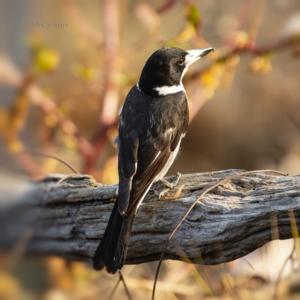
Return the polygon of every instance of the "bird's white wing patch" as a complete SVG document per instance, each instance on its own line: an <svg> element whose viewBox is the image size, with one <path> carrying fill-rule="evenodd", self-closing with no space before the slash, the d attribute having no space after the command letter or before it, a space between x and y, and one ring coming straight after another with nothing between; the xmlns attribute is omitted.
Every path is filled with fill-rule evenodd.
<svg viewBox="0 0 300 300"><path fill-rule="evenodd" d="M150 165L152 165L154 163L161 153L161 151L159 151L153 160Z"/></svg>
<svg viewBox="0 0 300 300"><path fill-rule="evenodd" d="M172 153L171 153L169 158L162 170L161 170L159 174L157 174L153 182L155 182L159 180L164 177L167 172L172 165L175 159L176 158L180 148L180 145L183 135L182 135L176 147Z"/></svg>
<svg viewBox="0 0 300 300"><path fill-rule="evenodd" d="M136 210L136 212L134 213L136 213L139 207L147 194L151 187L153 183L153 181L152 181L142 196L139 200Z"/></svg>

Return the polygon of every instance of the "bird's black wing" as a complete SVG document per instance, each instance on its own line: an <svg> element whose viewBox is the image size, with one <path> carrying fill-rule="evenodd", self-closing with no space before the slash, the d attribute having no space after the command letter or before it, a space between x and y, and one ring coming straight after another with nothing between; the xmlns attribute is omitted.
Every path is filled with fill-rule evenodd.
<svg viewBox="0 0 300 300"><path fill-rule="evenodd" d="M162 170L180 141L183 133L185 133L188 123L188 115L186 98L185 93L179 93L170 97L163 97L163 99L149 99L136 90L132 90L129 94L124 105L121 116L119 127L119 193L118 197L119 211L125 217L134 214L139 203L144 197L150 186L157 176Z"/></svg>

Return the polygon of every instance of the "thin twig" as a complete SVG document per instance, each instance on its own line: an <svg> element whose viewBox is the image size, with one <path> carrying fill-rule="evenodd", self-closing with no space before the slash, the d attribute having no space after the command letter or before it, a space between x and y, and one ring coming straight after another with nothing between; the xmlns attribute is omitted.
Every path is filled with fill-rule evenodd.
<svg viewBox="0 0 300 300"><path fill-rule="evenodd" d="M278 295L278 291L279 283L281 279L284 269L287 263L291 258L292 261L292 257L296 249L296 243L294 239L294 244L292 250L290 254L285 260L279 272L278 278L277 279L275 283L275 288L273 298L273 300L276 300Z"/></svg>
<svg viewBox="0 0 300 300"><path fill-rule="evenodd" d="M255 11L252 15L252 23L248 33L249 37L249 40L250 44L255 44L259 28L260 24L261 25L263 14L265 10L266 4L266 0L261 0L257 2L257 8L256 6Z"/></svg>
<svg viewBox="0 0 300 300"><path fill-rule="evenodd" d="M115 293L120 282L122 282L124 286L125 290L126 293L129 300L132 300L132 298L129 291L124 279L123 275L122 274L121 270L118 270L119 277L118 281L115 286L108 298L108 300L112 300Z"/></svg>
<svg viewBox="0 0 300 300"><path fill-rule="evenodd" d="M120 45L119 33L119 23L120 19L119 14L119 2L116 0L107 0L102 1L103 15L104 47L103 46L104 54L104 71L105 77L103 81L103 90L100 99L101 112L99 118L99 123L96 129L95 135L93 139L93 153L89 157L85 157L83 173L93 174L95 171L95 163L97 159L103 152L107 143L107 131L117 125L117 112L119 104L119 86L116 78L119 70L120 60L120 53L119 49Z"/></svg>
<svg viewBox="0 0 300 300"><path fill-rule="evenodd" d="M103 46L103 37L96 28L94 28L89 20L89 18L84 16L79 8L76 4L74 0L65 0L62 2L65 13L70 19L75 27L94 47L98 49Z"/></svg>
<svg viewBox="0 0 300 300"><path fill-rule="evenodd" d="M119 270L120 282L121 280L123 284L127 295L129 300L132 300L132 298L129 291L124 279L123 275L122 274L121 270Z"/></svg>
<svg viewBox="0 0 300 300"><path fill-rule="evenodd" d="M33 229L29 227L27 228L25 228L24 231L17 242L16 243L12 248L10 252L11 252L8 262L9 267L11 270L15 268L17 264L21 261L22 257L25 255L27 247L29 243L33 236Z"/></svg>
<svg viewBox="0 0 300 300"><path fill-rule="evenodd" d="M114 288L109 296L107 300L112 300L114 295L121 280L120 277L119 278Z"/></svg>
<svg viewBox="0 0 300 300"><path fill-rule="evenodd" d="M73 174L68 174L70 175L66 175L56 182L56 183L51 190L51 191L55 189L63 182L68 179L73 177L75 175ZM80 174L79 172L78 174Z"/></svg>
<svg viewBox="0 0 300 300"><path fill-rule="evenodd" d="M78 170L72 166L67 162L60 158L54 155L35 149L26 148L25 151L28 152L32 153L36 155L42 156L54 159L60 162L70 168L74 173L79 174L81 173Z"/></svg>

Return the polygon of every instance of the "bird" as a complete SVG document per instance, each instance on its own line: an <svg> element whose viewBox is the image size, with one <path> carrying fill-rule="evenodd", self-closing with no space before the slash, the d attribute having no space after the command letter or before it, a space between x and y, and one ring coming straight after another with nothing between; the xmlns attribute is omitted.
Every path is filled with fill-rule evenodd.
<svg viewBox="0 0 300 300"><path fill-rule="evenodd" d="M183 77L191 64L214 50L210 47L192 50L185 50L175 47L164 47L154 52L147 60L142 70L138 83L131 88L121 109L118 130L118 135L116 139L118 154L118 168L119 182L117 196L105 232L93 257L93 269L102 270L105 266L108 273L114 274L122 268L126 258L128 246L134 219L140 205L154 182L162 180L177 156L182 138L186 135L189 121L189 112L187 95L182 82Z"/></svg>

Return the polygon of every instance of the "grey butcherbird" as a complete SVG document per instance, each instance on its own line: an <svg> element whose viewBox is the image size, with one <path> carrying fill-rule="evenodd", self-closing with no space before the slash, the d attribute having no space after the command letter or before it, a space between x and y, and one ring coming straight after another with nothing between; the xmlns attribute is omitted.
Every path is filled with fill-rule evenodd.
<svg viewBox="0 0 300 300"><path fill-rule="evenodd" d="M165 47L153 53L147 61L142 71L139 82L132 88L127 96L120 115L118 143L118 162L119 184L118 195L104 234L93 258L94 269L100 270L105 267L109 273L114 273L122 268L126 255L134 218L138 208L153 183L163 178L172 164L177 155L181 141L186 133L189 121L189 114L187 96L181 80L190 65L213 50L212 48L199 49L186 51L175 47Z"/></svg>

